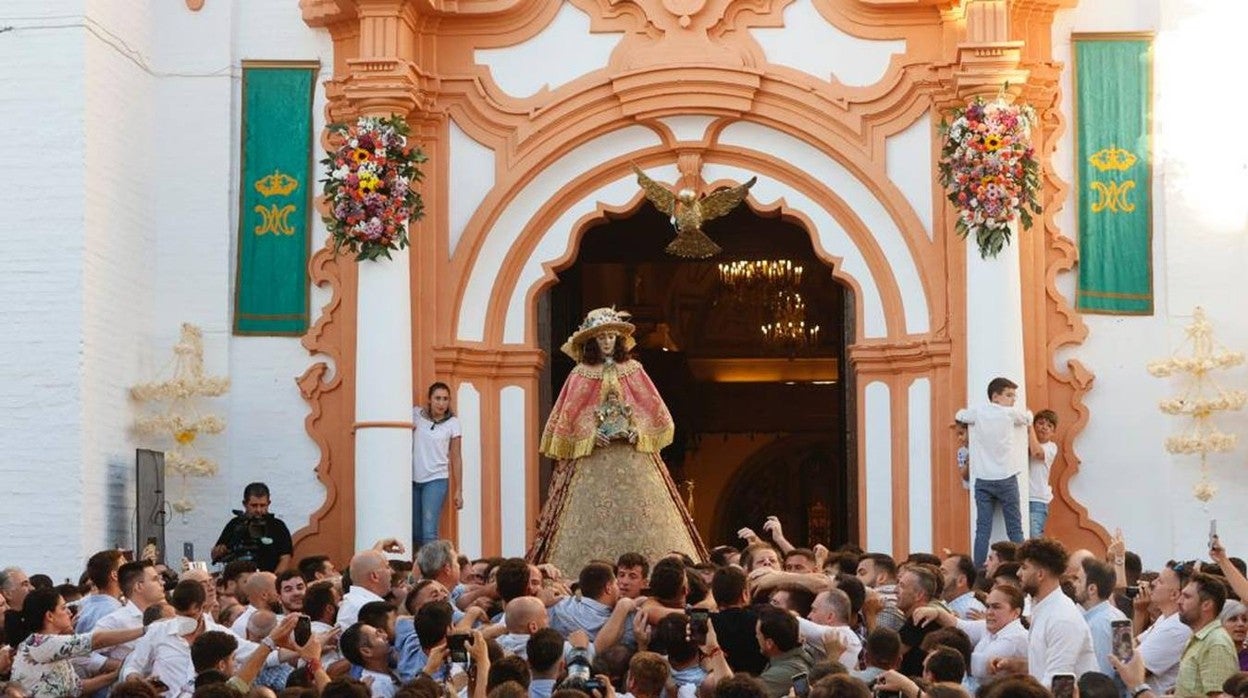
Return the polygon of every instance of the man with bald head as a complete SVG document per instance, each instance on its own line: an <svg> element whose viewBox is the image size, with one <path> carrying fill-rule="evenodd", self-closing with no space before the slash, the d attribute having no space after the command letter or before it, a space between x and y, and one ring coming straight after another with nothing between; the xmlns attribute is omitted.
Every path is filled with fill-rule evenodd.
<svg viewBox="0 0 1248 698"><path fill-rule="evenodd" d="M244 592L249 601L249 605L235 621L230 629L237 637L246 638L247 625L251 617L258 611L272 611L278 607L279 598L276 586L276 575L270 572L258 572L249 576L244 584Z"/></svg>
<svg viewBox="0 0 1248 698"><path fill-rule="evenodd" d="M266 661L266 664L254 681L254 685L267 687L279 692L285 688L288 677L294 671L294 666L280 661L280 655L288 652L284 649L281 653L275 651L271 656L279 660L275 662ZM271 635L279 622L278 616L270 610L260 609L251 614L245 629L245 639L253 643L260 643Z"/></svg>
<svg viewBox="0 0 1248 698"><path fill-rule="evenodd" d="M544 603L536 596L519 596L508 602L505 608L504 617L507 633L498 637L497 642L507 655L515 655L527 660L527 645L531 635L544 628L549 627L549 616ZM595 652L590 646L588 634L583 630L575 630L568 635L564 643L565 656L570 654L574 648L588 649L591 661Z"/></svg>
<svg viewBox="0 0 1248 698"><path fill-rule="evenodd" d="M350 561L349 570L351 586L348 592L344 595L340 604L336 624L345 630L357 621L360 609L367 603L384 600L384 595L389 592L391 584L391 570L386 556L378 550L372 549L357 553Z"/></svg>

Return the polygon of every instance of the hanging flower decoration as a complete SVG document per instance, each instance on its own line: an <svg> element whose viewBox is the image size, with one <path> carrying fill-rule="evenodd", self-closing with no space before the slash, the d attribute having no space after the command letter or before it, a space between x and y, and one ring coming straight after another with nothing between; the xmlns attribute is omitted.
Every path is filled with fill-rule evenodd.
<svg viewBox="0 0 1248 698"><path fill-rule="evenodd" d="M135 419L134 428L137 433L154 438L166 439L173 444L165 453L165 469L180 476L180 490L170 505L178 513L187 513L195 508L189 493L188 477L211 477L217 473L218 465L214 460L198 452L196 440L199 436L219 434L226 428L225 421L217 415L200 413L197 399L219 397L229 390L229 378L203 375L203 337L200 328L184 322L179 342L174 347L175 358L171 377L167 380L136 385L130 391L133 399L141 403L159 403L157 412L142 415Z"/></svg>
<svg viewBox="0 0 1248 698"><path fill-rule="evenodd" d="M408 245L407 222L423 217L423 201L413 186L422 176L417 166L427 160L420 149L409 145L407 124L401 116L393 115L389 118L363 117L353 124L334 124L329 126L330 138L336 145L321 162L327 173L322 182L329 213L324 219L337 251L345 247L356 254L356 260L374 260L380 257L391 258L391 251L404 249Z"/></svg>
<svg viewBox="0 0 1248 698"><path fill-rule="evenodd" d="M1196 307L1192 324L1185 329L1186 344L1190 345L1191 355L1174 355L1162 360L1150 362L1146 368L1155 378L1186 377L1183 394L1160 401L1159 408L1163 413L1188 420L1182 432L1165 440L1165 450L1174 455L1194 455L1200 457L1200 479L1193 489L1193 497L1207 504L1217 493L1217 486L1210 480L1208 458L1210 454L1233 452L1237 444L1237 436L1219 430L1212 420L1221 412L1238 411L1248 404L1248 393L1241 390L1229 390L1218 385L1211 375L1213 371L1228 369L1245 363L1245 354L1226 349L1214 339L1212 326L1201 307Z"/></svg>
<svg viewBox="0 0 1248 698"><path fill-rule="evenodd" d="M1010 224L1019 221L1025 230L1032 226L1032 216L1042 211L1038 199L1040 187L1039 166L1034 156L1030 133L1036 115L1029 105L1012 105L1000 100L986 102L978 98L965 107L955 110L952 123L942 121L941 132L944 139L939 167L940 181L957 213L956 231L964 238L975 237L982 258L995 257L1010 241Z"/></svg>

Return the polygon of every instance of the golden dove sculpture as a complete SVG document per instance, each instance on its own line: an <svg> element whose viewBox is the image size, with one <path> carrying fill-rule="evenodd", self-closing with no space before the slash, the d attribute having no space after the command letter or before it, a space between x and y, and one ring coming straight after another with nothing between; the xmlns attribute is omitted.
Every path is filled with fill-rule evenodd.
<svg viewBox="0 0 1248 698"><path fill-rule="evenodd" d="M682 189L675 193L647 176L644 172L634 165L639 184L646 196L657 209L671 217L671 221L676 230L676 236L666 248L667 253L687 258L704 259L719 253L722 249L701 230L703 222L723 216L738 206L746 197L750 188L757 182L757 176L740 185L720 190L699 198L693 190Z"/></svg>

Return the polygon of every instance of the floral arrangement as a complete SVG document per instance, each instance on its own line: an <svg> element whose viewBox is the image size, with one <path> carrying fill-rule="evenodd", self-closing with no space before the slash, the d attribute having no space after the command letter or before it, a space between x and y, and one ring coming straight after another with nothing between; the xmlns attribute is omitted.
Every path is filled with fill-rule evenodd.
<svg viewBox="0 0 1248 698"><path fill-rule="evenodd" d="M1202 308L1196 307L1193 323L1184 330L1193 352L1187 356L1175 355L1166 359L1149 363L1146 369L1155 377L1187 376L1188 380L1183 395L1160 401L1159 408L1163 413L1191 419L1184 431L1165 440L1166 452L1177 455L1196 455L1200 457L1201 475L1192 492L1199 501L1207 503L1217 494L1217 486L1209 480L1208 455L1212 453L1230 453L1237 446L1237 436L1220 431L1212 420L1220 412L1241 410L1248 402L1248 393L1241 390L1227 390L1213 383L1211 371L1230 368L1245 363L1243 353L1230 351L1216 343L1213 337L1213 327Z"/></svg>
<svg viewBox="0 0 1248 698"><path fill-rule="evenodd" d="M1018 220L1026 230L1032 226L1032 216L1041 212L1038 196L1040 188L1039 168L1030 140L1030 131L1035 119L1034 109L1027 105L1012 105L1000 100L986 102L978 98L965 107L955 110L952 123L942 121L941 132L944 139L939 167L940 180L957 212L956 230L963 238L974 236L982 258L995 257L1010 241L1010 224Z"/></svg>
<svg viewBox="0 0 1248 698"><path fill-rule="evenodd" d="M195 403L196 398L221 396L229 389L229 379L222 377L205 376L203 372L203 333L197 326L183 323L179 341L174 347L175 360L172 377L168 380L137 385L131 388L131 397L141 403L153 402L164 403L162 412L139 416L134 423L135 431L141 434L168 439L173 445L165 453L165 468L181 477L181 492L171 504L176 512L185 513L195 509L188 493L188 477L212 477L219 469L215 460L198 453L195 440L202 434L220 434L225 428L225 421L217 415L199 413Z"/></svg>
<svg viewBox="0 0 1248 698"><path fill-rule="evenodd" d="M412 186L422 178L418 165L427 160L422 152L408 144L408 126L401 116L393 115L389 118L362 117L354 124L333 124L328 127L331 141L337 144L321 162L328 173L322 182L329 213L324 219L337 251L344 247L355 253L357 260L374 260L382 256L389 258L392 250L404 249L408 245L407 226L408 220L419 220L423 214L423 201Z"/></svg>

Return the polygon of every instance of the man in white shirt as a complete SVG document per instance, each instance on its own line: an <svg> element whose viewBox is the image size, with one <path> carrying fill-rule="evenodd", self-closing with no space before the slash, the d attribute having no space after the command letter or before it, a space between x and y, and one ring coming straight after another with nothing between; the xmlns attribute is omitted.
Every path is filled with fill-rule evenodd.
<svg viewBox="0 0 1248 698"><path fill-rule="evenodd" d="M944 583L942 597L948 604L951 611L960 619L967 619L970 612L975 611L982 616L985 606L976 597L971 588L975 580L976 570L973 561L969 556L955 553L944 559L941 564L942 575Z"/></svg>
<svg viewBox="0 0 1248 698"><path fill-rule="evenodd" d="M249 602L247 607L234 622L229 630L242 639L247 637L246 628L251 616L260 610L273 611L275 606L279 608L279 599L276 587L276 575L270 572L256 572L248 577L243 586L244 593Z"/></svg>
<svg viewBox="0 0 1248 698"><path fill-rule="evenodd" d="M1180 620L1178 602L1181 590L1187 583L1191 570L1184 564L1171 563L1162 569L1157 579L1151 585L1141 582L1139 595L1135 601L1134 627L1137 632L1138 642L1137 651L1142 655L1147 674L1147 681L1157 695L1171 692L1177 680L1181 657L1191 635L1191 629ZM1150 603L1155 606L1159 614L1158 619L1146 629Z"/></svg>
<svg viewBox="0 0 1248 698"><path fill-rule="evenodd" d="M850 607L849 597L841 589L833 588L819 593L812 603L808 618L798 618L799 630L807 649L815 659L826 656L825 641L831 635L836 636L844 650L838 657L828 657L839 662L848 669L856 668L862 645L861 640L849 625Z"/></svg>
<svg viewBox="0 0 1248 698"><path fill-rule="evenodd" d="M142 627L144 613L149 606L164 601L165 595L162 578L151 561L144 560L123 564L118 573L118 578L127 601L125 605L100 619L95 626L95 630L111 630L130 629ZM123 660L134 650L135 642L119 643L103 651L103 655L108 659Z"/></svg>
<svg viewBox="0 0 1248 698"><path fill-rule="evenodd" d="M1117 621L1127 621L1126 617L1112 602L1112 591L1115 585L1115 572L1111 566L1094 558L1084 558L1073 580L1076 599L1084 610L1084 617L1092 637L1095 656L1098 662L1100 672L1113 678L1116 674L1108 659L1113 651L1112 622Z"/></svg>
<svg viewBox="0 0 1248 698"><path fill-rule="evenodd" d="M203 614L205 595L202 585L192 580L183 580L170 595L170 602L177 614L172 618L155 622L126 659L118 677L119 682L133 676L153 676L168 687L167 697L172 698L193 693L196 674L192 660L190 648L195 639L208 630Z"/></svg>
<svg viewBox="0 0 1248 698"><path fill-rule="evenodd" d="M1060 590L1060 581L1067 564L1067 552L1057 540L1045 538L1027 540L1018 548L1018 557L1021 562L1019 574L1025 592L1033 597L1031 625L1028 648L1028 672L1044 686L1049 686L1055 673L1073 673L1077 677L1089 671L1098 671L1098 666L1089 629L1079 608Z"/></svg>
<svg viewBox="0 0 1248 698"><path fill-rule="evenodd" d="M973 554L976 566L983 564L987 555L994 511L998 505L1002 508L1009 540L1017 542L1023 541L1018 474L1025 466L1026 427L1031 424L1031 413L1015 406L1017 384L1006 378L998 377L989 382L987 391L990 403L958 410L955 420L969 425L970 445L970 465L976 505L976 529Z"/></svg>
<svg viewBox="0 0 1248 698"><path fill-rule="evenodd" d="M337 625L345 630L358 620L359 610L366 604L373 601L384 601L383 596L390 591L391 570L387 559L383 553L374 549L358 552L352 559L349 566L351 586L342 599L337 616Z"/></svg>

